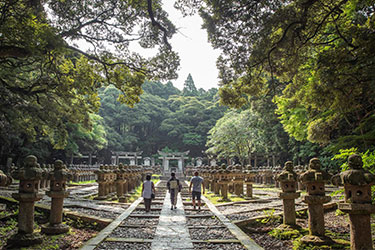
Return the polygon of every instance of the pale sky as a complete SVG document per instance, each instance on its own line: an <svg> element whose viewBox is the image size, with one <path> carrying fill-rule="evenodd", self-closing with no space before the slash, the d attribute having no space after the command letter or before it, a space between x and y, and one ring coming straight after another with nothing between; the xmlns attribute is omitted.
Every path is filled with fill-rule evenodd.
<svg viewBox="0 0 375 250"><path fill-rule="evenodd" d="M214 50L208 42L206 30L201 29L203 22L199 15L197 14L193 16L183 17L180 12L173 7L174 1L167 0L163 0L164 8L169 14L169 19L174 23L178 30L178 32L172 38L170 42L174 50L178 52L181 60L180 63L179 78L171 81L174 86L182 90L185 81L189 73L191 74L197 89L202 88L207 90L213 87L218 88L218 71L216 67L216 60L220 54L220 50Z"/></svg>

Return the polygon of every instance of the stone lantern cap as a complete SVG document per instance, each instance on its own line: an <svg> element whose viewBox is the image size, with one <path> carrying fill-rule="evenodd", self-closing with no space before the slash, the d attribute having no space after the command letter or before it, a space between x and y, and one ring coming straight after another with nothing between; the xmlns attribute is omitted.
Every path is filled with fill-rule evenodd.
<svg viewBox="0 0 375 250"><path fill-rule="evenodd" d="M37 159L34 155L30 155L25 158L23 166L12 171L11 176L16 179L21 180L38 180L42 179L43 175L43 170L39 167L41 166L37 163Z"/></svg>
<svg viewBox="0 0 375 250"><path fill-rule="evenodd" d="M49 173L48 178L49 180L62 181L69 181L72 177L72 175L68 172L63 163L61 160L56 160L54 164L54 168L52 172Z"/></svg>
<svg viewBox="0 0 375 250"><path fill-rule="evenodd" d="M362 158L360 155L354 154L348 157L348 165L349 169L339 174L340 179L336 177L336 176L332 178L334 184L338 185L347 184L360 186L363 185L374 185L375 183L375 176L368 171L363 169L363 165Z"/></svg>
<svg viewBox="0 0 375 250"><path fill-rule="evenodd" d="M325 183L329 182L331 178L330 174L323 170L321 170L321 163L319 159L317 158L312 158L309 163L309 169L304 173L300 174L299 179L304 183L321 182Z"/></svg>
<svg viewBox="0 0 375 250"><path fill-rule="evenodd" d="M371 204L372 201L371 196L371 186L375 184L375 176L368 171L363 169L363 164L361 156L356 154L354 154L348 157L348 165L349 169L339 174L332 177L332 182L337 185L344 185L345 191L345 202L349 203L358 204ZM350 208L353 210L357 210L359 209ZM345 207L342 208L350 211ZM361 210L365 210L362 207Z"/></svg>
<svg viewBox="0 0 375 250"><path fill-rule="evenodd" d="M287 161L284 166L283 170L282 171L278 176L277 174L276 180L280 182L295 182L298 180L298 176L294 171L294 169L292 161Z"/></svg>

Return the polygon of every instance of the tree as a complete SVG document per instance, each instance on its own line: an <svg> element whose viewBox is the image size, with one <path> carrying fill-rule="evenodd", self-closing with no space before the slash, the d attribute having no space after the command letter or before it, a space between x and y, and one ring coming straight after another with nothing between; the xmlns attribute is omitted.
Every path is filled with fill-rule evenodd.
<svg viewBox="0 0 375 250"><path fill-rule="evenodd" d="M145 79L175 79L179 59L176 53L172 51L168 40L175 32L175 28L167 17L167 13L161 7L161 2L156 0L140 1L122 1L118 0L98 1L19 0L0 2L0 91L2 97L0 103L0 136L2 141L1 152L6 155L15 147L25 145L37 139L39 135L48 136L57 148L64 148L67 144L67 124L81 124L87 128L91 126L90 114L99 110L98 88L112 84L120 90L119 100L131 106L140 100L139 96L142 92L141 86ZM147 59L136 53L131 51L129 45L137 41L142 48L158 48L158 54ZM85 51L75 43L83 43L89 48ZM9 133L22 140L10 141Z"/></svg>
<svg viewBox="0 0 375 250"><path fill-rule="evenodd" d="M372 1L311 1L299 0L286 2L281 0L253 1L245 0L241 1L205 1L206 5L190 3L185 5L180 0L180 6L185 12L192 7L198 8L204 20L204 26L208 32L210 41L214 48L220 48L223 52L217 62L222 82L220 93L223 102L233 107L239 107L247 103L247 96L266 96L280 87L285 90L276 100L284 127L288 133L298 139L324 144L335 142L338 148L345 146L360 146L364 150L374 145L375 139L374 126L369 126L374 119L375 111L375 35L373 31L375 26L375 9Z"/></svg>
<svg viewBox="0 0 375 250"><path fill-rule="evenodd" d="M182 93L183 91L183 96L197 96L198 94L198 90L197 90L192 77L190 73L189 73L186 80L185 79L184 87Z"/></svg>
<svg viewBox="0 0 375 250"><path fill-rule="evenodd" d="M222 118L218 120L215 126L209 132L207 143L207 154L216 155L220 158L228 158L237 157L240 161L242 165L245 165L246 161L251 162L252 153L256 152L259 153L265 151L265 143L262 139L262 131L259 125L259 117L249 110L246 110L239 113L233 110L229 110Z"/></svg>

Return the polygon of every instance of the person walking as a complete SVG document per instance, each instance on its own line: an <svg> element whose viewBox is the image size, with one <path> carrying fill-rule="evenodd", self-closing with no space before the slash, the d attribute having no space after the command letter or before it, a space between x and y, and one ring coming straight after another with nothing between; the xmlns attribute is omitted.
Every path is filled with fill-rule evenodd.
<svg viewBox="0 0 375 250"><path fill-rule="evenodd" d="M144 199L145 211L150 213L151 207L152 194L155 194L155 189L154 184L151 180L151 176L147 174L146 179L143 183L142 188L142 196Z"/></svg>
<svg viewBox="0 0 375 250"><path fill-rule="evenodd" d="M176 178L175 173L172 172L171 175L171 177L167 183L167 186L170 194L171 204L171 210L176 209L177 209L176 205L177 201L177 196L180 189L180 183L178 179Z"/></svg>
<svg viewBox="0 0 375 250"><path fill-rule="evenodd" d="M196 204L195 200L199 201L198 202L198 208L200 211L201 207L201 198L202 188L203 190L203 194L205 194L205 189L203 181L203 178L199 176L199 174L197 171L194 173L194 177L191 178L189 188L189 192L193 193L192 194L192 202L194 210L196 209Z"/></svg>

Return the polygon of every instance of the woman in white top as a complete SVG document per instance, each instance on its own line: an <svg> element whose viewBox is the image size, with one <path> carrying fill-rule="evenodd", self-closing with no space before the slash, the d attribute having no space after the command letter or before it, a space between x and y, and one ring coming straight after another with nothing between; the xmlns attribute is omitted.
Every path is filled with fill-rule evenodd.
<svg viewBox="0 0 375 250"><path fill-rule="evenodd" d="M154 184L151 180L151 176L147 174L146 179L143 183L142 188L142 197L144 198L145 210L147 212L149 212L151 209L151 197L152 193L155 193L155 189Z"/></svg>

